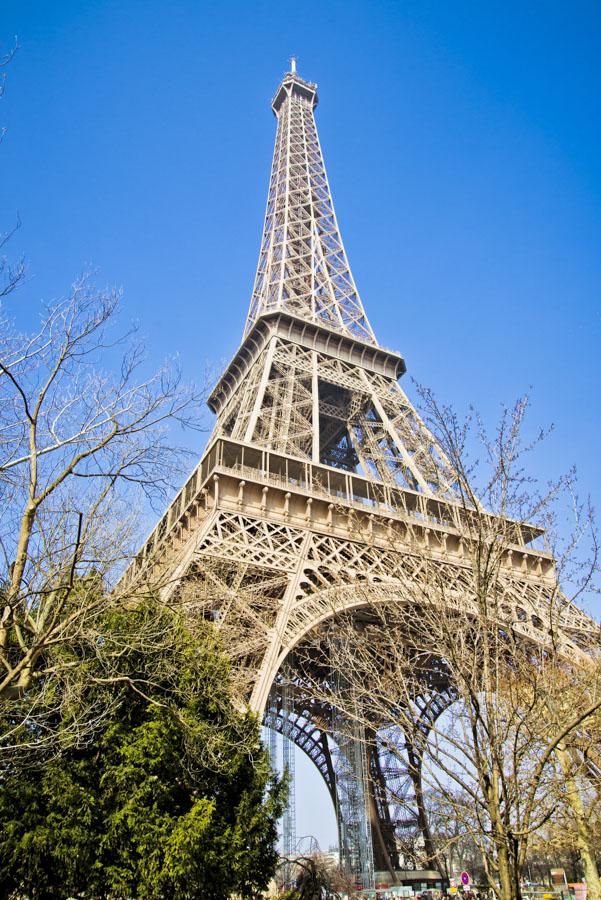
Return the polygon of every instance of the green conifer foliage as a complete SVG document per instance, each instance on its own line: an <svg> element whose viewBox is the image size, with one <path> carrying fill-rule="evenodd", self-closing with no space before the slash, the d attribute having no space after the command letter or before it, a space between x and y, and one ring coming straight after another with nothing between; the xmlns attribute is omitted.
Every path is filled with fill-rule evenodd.
<svg viewBox="0 0 601 900"><path fill-rule="evenodd" d="M77 896L123 898L226 898L232 894L254 899L265 888L276 867L277 821L282 812L286 787L273 777L265 751L261 747L256 719L235 709L230 695L228 662L210 625L199 623L191 631L176 613L148 600L134 609L112 611L105 616L93 653L77 648L79 688L71 707L63 705L61 725L71 736L79 705L104 705L105 713L97 730L82 741L69 738L67 750L39 761L30 768L4 766L0 788L0 895L45 898Z"/></svg>

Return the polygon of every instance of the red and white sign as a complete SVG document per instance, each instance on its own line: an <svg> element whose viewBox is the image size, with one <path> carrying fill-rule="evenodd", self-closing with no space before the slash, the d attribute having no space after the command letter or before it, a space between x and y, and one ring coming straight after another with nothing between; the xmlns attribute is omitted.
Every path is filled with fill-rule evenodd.
<svg viewBox="0 0 601 900"><path fill-rule="evenodd" d="M463 871L460 876L462 884L467 887L470 883L470 878L469 874L465 871Z"/></svg>

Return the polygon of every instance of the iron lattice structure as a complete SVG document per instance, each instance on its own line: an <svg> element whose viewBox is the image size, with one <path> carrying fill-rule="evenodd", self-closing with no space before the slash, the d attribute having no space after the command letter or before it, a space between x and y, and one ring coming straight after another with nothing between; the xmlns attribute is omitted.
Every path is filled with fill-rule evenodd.
<svg viewBox="0 0 601 900"><path fill-rule="evenodd" d="M357 877L369 881L374 870L399 868L399 832L423 827L416 804L419 760L403 771L377 736L356 746L334 711L310 699L300 680L281 680L295 649L316 629L360 605L367 585L378 603L412 594L429 573L443 579L453 597L470 596L471 564L464 540L466 511L453 469L397 381L406 368L402 357L379 346L359 298L339 232L315 124L316 87L290 71L278 87L272 105L278 124L260 257L243 342L208 399L217 422L200 463L160 521L123 578L127 582L160 584L164 597L185 602L191 613L211 618L223 632L240 698L265 718L264 722L306 753L322 775L335 804L344 859ZM524 523L506 523L508 542L499 584L508 617L524 636L538 641L555 576L551 555L530 545L542 531ZM590 620L572 606L566 606L561 619L566 650L578 652L578 634L589 633ZM424 729L449 705L449 690L443 689L421 698ZM292 822L284 839L291 853Z"/></svg>

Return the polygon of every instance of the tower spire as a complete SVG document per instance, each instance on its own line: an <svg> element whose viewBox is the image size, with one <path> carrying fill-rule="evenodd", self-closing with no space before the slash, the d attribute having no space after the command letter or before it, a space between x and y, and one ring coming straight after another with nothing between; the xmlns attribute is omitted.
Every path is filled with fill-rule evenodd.
<svg viewBox="0 0 601 900"><path fill-rule="evenodd" d="M261 316L271 312L282 311L367 343L376 345L376 340L366 315L353 278L339 231L314 118L314 109L317 104L317 86L300 78L296 71L296 56L291 58L291 71L285 75L273 98L272 107L278 123L260 255L245 332L246 336Z"/></svg>

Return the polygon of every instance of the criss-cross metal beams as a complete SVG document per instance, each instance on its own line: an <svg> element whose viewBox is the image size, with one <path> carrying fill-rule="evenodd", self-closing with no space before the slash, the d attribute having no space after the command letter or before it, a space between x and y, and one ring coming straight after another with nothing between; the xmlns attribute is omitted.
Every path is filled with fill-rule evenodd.
<svg viewBox="0 0 601 900"><path fill-rule="evenodd" d="M272 101L278 124L261 251L244 338L208 401L218 420L203 458L143 546L122 581L128 590L136 583L183 605L191 617L209 618L219 628L229 655L237 698L276 725L316 763L333 797L348 858L368 880L374 862L394 868L398 855L394 835L420 827L425 842L428 832L420 811L420 747L403 747L405 756L388 752L381 736L349 735L334 713L286 695L274 711L267 699L295 649L325 624L361 608L400 603L409 615L426 601L469 612L473 599L472 543L474 517L495 535L503 549L498 581L500 620L528 640L546 643L551 602L565 653L578 655L592 627L587 617L557 595L552 557L528 544L542 532L534 526L496 519L479 508L466 508L454 469L397 382L405 369L403 358L377 345L355 286L337 226L314 119L316 87L289 72ZM445 705L444 686L418 713L425 729ZM427 592L428 584L444 585L443 591ZM328 738L332 738L338 755L333 761ZM370 831L374 840L371 849L364 843Z"/></svg>
<svg viewBox="0 0 601 900"><path fill-rule="evenodd" d="M298 668L287 662L285 671L279 673L272 687L263 721L268 729L270 747L276 733L284 735L308 756L321 774L338 814L339 838L343 861L362 878L369 877L369 870L387 871L394 877L395 870L415 866L425 858L432 867L436 867L435 851L431 838L421 782L422 746L435 722L456 699L455 689L443 679L435 690L425 688L425 693L414 696L415 728L406 736L397 726L383 725L373 718L372 728L362 727L360 736L354 734L357 726L343 712L341 706L347 711L349 698L340 703L344 687L340 682L341 675L332 669L332 653L336 654L337 623L332 621L319 640L320 651L306 647L301 649ZM333 692L334 706L313 698L312 680L320 676ZM363 721L370 718L370 709L362 709L360 717ZM372 844L371 849L365 839L370 833Z"/></svg>
<svg viewBox="0 0 601 900"><path fill-rule="evenodd" d="M366 367L345 362L333 354L308 349L275 331L229 402L220 413L214 434L255 444L283 454L362 474L369 479L447 499L457 499L459 495L456 476L442 451L393 376L379 374Z"/></svg>
<svg viewBox="0 0 601 900"><path fill-rule="evenodd" d="M370 343L375 343L375 337L365 314L348 262L338 228L313 114L317 101L316 86L303 81L294 73L288 73L274 97L273 107L278 123L261 250L245 334L249 333L257 319L269 310L283 310Z"/></svg>

